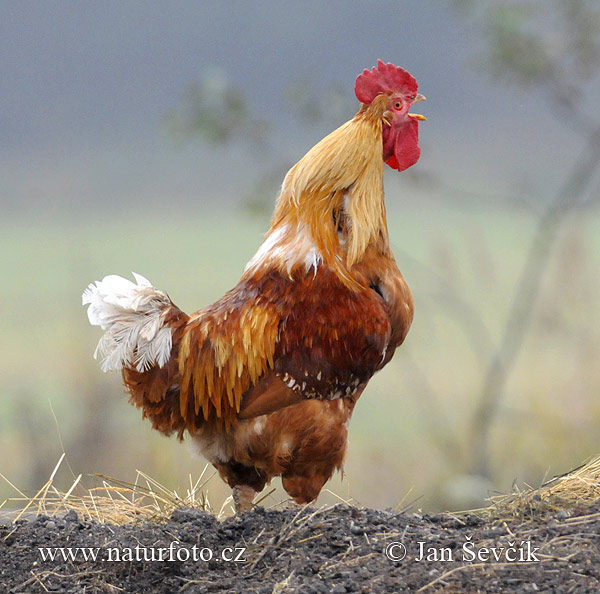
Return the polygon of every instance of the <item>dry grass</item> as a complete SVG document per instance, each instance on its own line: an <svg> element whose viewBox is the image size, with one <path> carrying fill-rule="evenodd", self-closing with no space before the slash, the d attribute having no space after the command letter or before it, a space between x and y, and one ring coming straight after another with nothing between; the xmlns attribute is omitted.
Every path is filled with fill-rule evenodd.
<svg viewBox="0 0 600 594"><path fill-rule="evenodd" d="M65 458L64 452L44 486L32 498L26 495L4 476L0 472L0 477L5 481L18 493L18 497L9 498L0 503L0 508L18 508L12 522L31 515L44 514L50 516L75 510L82 518L90 519L102 524L108 523L121 525L146 521L158 522L165 521L176 508L187 507L213 512L203 488L215 476L214 472L205 478L208 468L207 464L197 480L193 481L191 475L189 485L184 496L168 489L138 469L135 482L131 483L100 475L93 475L101 482L100 486L86 490L81 484L82 474L78 475L69 489L65 492L60 491L54 484L56 475ZM226 501L219 512L219 517L230 514L229 501Z"/></svg>
<svg viewBox="0 0 600 594"><path fill-rule="evenodd" d="M207 473L209 467L208 463L196 481L190 476L185 495L181 496L175 491L170 490L148 475L138 470L135 482L131 483L102 475L94 475L102 484L88 490L80 484L83 475L78 475L69 489L64 493L54 485L55 477L65 458L64 452L47 481L35 495L29 497L0 472L0 477L18 493L18 497L7 498L0 505L0 509L17 509L5 517L13 521L39 514L51 516L73 510L82 517L103 524L107 523L120 525L148 521L160 523L167 520L175 509L187 507L216 513L218 519L232 515L233 511L231 497L224 502L218 512L212 508L204 489L217 472ZM600 455L585 464L565 474L555 477L538 488L529 486L513 493L490 498L489 507L468 511L491 521L528 520L558 513L569 515L586 507L600 499ZM260 503L274 491L269 491L256 504ZM336 496L346 504L353 505L353 501L348 501ZM288 502L284 501L274 507Z"/></svg>
<svg viewBox="0 0 600 594"><path fill-rule="evenodd" d="M505 519L515 519L520 520L537 518L550 514L562 513L568 515L582 507L586 507L600 499L600 455L576 469L547 481L538 488L528 486L523 490L511 494L498 496L490 498L490 506L479 511L490 520Z"/></svg>

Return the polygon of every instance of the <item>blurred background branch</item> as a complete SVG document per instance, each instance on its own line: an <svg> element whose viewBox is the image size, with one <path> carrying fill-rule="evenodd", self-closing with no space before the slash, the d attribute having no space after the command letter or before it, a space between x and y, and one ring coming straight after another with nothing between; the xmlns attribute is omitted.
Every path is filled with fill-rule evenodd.
<svg viewBox="0 0 600 594"><path fill-rule="evenodd" d="M600 165L600 125L594 114L586 114L582 106L587 83L597 74L600 64L600 8L597 3L587 0L532 0L525 2L461 2L461 7L483 29L488 49L481 63L496 83L508 81L522 91L534 87L550 104L557 116L578 134L582 148L578 154L565 156L564 182L550 199L538 222L520 274L497 349L484 375L482 389L473 415L471 444L473 455L469 471L488 477L492 476L489 442L489 435L509 379L523 345L559 231L564 220L574 208L581 206ZM561 149L557 124L557 150Z"/></svg>

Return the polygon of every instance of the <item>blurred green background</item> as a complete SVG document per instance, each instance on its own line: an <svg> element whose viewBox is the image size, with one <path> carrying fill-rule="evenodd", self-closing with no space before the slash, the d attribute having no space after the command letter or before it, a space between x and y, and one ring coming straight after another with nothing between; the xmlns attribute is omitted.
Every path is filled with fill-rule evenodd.
<svg viewBox="0 0 600 594"><path fill-rule="evenodd" d="M382 57L410 69L428 100L420 110L429 120L421 125L421 162L405 173L385 172L391 244L415 298L416 318L406 342L389 365L371 381L353 416L345 474L329 484L320 501L344 498L377 508L409 503L430 510L480 506L486 496L565 471L600 452L600 316L597 299L600 292L600 120L596 115L600 90L600 7L593 1L380 2L362 3L261 2L234 10L216 3L151 3L1 2L0 45L1 98L0 121L0 312L0 473L29 494L43 485L63 451L68 455L56 482L66 489L80 472L90 486L95 472L130 481L138 468L179 493L205 467L188 446L156 434L128 402L117 374L103 374L92 356L100 331L89 326L79 298L87 284L108 274L142 273L189 313L213 301L234 285L260 243L284 172L325 134L351 117L357 106L352 92L354 77ZM216 476L207 485L209 500L217 510L229 492ZM0 480L0 501L16 494L7 481ZM280 488L265 502L272 505L285 498Z"/></svg>

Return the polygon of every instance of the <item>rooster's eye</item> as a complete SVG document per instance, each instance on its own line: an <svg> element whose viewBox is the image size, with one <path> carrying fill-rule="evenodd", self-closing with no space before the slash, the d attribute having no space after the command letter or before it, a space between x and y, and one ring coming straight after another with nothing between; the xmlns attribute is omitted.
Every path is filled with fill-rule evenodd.
<svg viewBox="0 0 600 594"><path fill-rule="evenodd" d="M400 109L402 107L402 103L400 102L396 102L395 104L395 108L398 109Z"/></svg>

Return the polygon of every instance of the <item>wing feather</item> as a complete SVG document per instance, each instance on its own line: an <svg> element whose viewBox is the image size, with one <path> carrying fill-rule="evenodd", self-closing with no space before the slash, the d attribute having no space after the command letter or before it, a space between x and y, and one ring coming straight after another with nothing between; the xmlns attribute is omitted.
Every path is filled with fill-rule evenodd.
<svg viewBox="0 0 600 594"><path fill-rule="evenodd" d="M237 418L248 418L271 412L307 399L352 398L361 391L375 371L380 370L393 330L384 299L367 285L359 292L349 288L330 270L325 265L304 278L290 279L273 270L258 276L246 277L219 301L191 316L183 330L178 359L180 382L180 412L189 429L207 421L229 428Z"/></svg>
<svg viewBox="0 0 600 594"><path fill-rule="evenodd" d="M240 410L242 397L272 366L279 324L276 307L268 293L260 292L255 283L243 281L218 302L194 314L185 328L179 359L179 366L181 378L181 412L185 419L201 413L204 420L212 419L229 427Z"/></svg>

